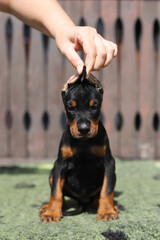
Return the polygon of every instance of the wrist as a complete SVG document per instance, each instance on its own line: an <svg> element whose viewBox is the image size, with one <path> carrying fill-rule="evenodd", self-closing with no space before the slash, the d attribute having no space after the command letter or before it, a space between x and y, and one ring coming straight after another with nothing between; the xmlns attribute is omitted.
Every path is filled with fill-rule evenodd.
<svg viewBox="0 0 160 240"><path fill-rule="evenodd" d="M61 32L65 30L66 28L75 26L71 19L69 17L63 9L56 0L52 0L48 1L50 5L48 8L48 11L43 13L42 18L42 22L44 26L45 26L47 30L54 39L55 39L59 32Z"/></svg>

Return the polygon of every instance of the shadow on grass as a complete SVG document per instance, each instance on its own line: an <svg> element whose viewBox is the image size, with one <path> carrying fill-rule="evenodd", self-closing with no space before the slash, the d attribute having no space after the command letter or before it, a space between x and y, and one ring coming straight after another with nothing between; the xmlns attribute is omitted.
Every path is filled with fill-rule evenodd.
<svg viewBox="0 0 160 240"><path fill-rule="evenodd" d="M21 183L15 185L15 189L26 189L29 188L27 189L31 188L29 189L34 188L37 186L34 184L29 184L25 182L21 182Z"/></svg>
<svg viewBox="0 0 160 240"><path fill-rule="evenodd" d="M120 204L117 200L117 198L123 194L123 192L115 191L114 194L115 199L116 197L116 201L114 198L114 203L117 207L118 205L119 210L121 211L125 211L125 210L124 206Z"/></svg>
<svg viewBox="0 0 160 240"><path fill-rule="evenodd" d="M129 239L125 236L124 232L121 231L113 232L110 230L106 232L103 232L102 235L103 236L108 240L127 240Z"/></svg>
<svg viewBox="0 0 160 240"><path fill-rule="evenodd" d="M9 174L13 175L16 174L14 175L21 174L49 174L50 172L51 171L47 169L31 168L33 167L28 168L30 167L26 168L28 167L11 166L6 166L8 167L4 166L6 167L0 167L0 174Z"/></svg>
<svg viewBox="0 0 160 240"><path fill-rule="evenodd" d="M154 176L153 175L153 179L157 181L160 180L160 175L158 174Z"/></svg>

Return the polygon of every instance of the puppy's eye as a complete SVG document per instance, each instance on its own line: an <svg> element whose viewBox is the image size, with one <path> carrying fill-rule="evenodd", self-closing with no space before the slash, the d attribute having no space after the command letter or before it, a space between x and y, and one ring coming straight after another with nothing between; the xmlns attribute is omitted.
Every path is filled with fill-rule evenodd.
<svg viewBox="0 0 160 240"><path fill-rule="evenodd" d="M68 109L69 111L73 111L77 105L78 104L74 101L73 101L69 104Z"/></svg>
<svg viewBox="0 0 160 240"><path fill-rule="evenodd" d="M89 103L89 106L91 110L94 110L98 109L98 105L95 101L91 100Z"/></svg>
<svg viewBox="0 0 160 240"><path fill-rule="evenodd" d="M95 104L96 103L92 100L90 100L89 105L91 107L93 107Z"/></svg>

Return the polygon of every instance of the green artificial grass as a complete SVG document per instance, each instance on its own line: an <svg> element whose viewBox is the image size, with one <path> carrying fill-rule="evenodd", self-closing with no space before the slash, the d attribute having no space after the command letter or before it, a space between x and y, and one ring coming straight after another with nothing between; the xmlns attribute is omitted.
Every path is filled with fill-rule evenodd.
<svg viewBox="0 0 160 240"><path fill-rule="evenodd" d="M96 222L96 212L91 211L85 212L79 215L62 218L61 222L47 224L41 223L38 214L38 210L43 204L49 200L50 191L48 181L49 172L52 167L52 163L40 164L25 164L13 167L0 167L0 240L21 240L25 239L38 240L44 239L47 240L59 240L63 239L68 240L90 240L94 239L123 240L145 240L160 239L160 162L154 162L146 161L142 162L134 161L123 161L117 160L116 164L117 182L115 192L115 203L120 207L119 219L115 221L105 223L100 221Z"/></svg>

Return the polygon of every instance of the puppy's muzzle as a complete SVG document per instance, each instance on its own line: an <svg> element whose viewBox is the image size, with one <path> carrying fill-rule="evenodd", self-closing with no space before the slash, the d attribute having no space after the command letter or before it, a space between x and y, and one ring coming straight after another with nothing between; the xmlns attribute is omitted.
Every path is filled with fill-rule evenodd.
<svg viewBox="0 0 160 240"><path fill-rule="evenodd" d="M77 122L78 129L79 133L83 136L86 136L90 131L90 129L91 125L89 121L87 121L79 122L81 121Z"/></svg>

